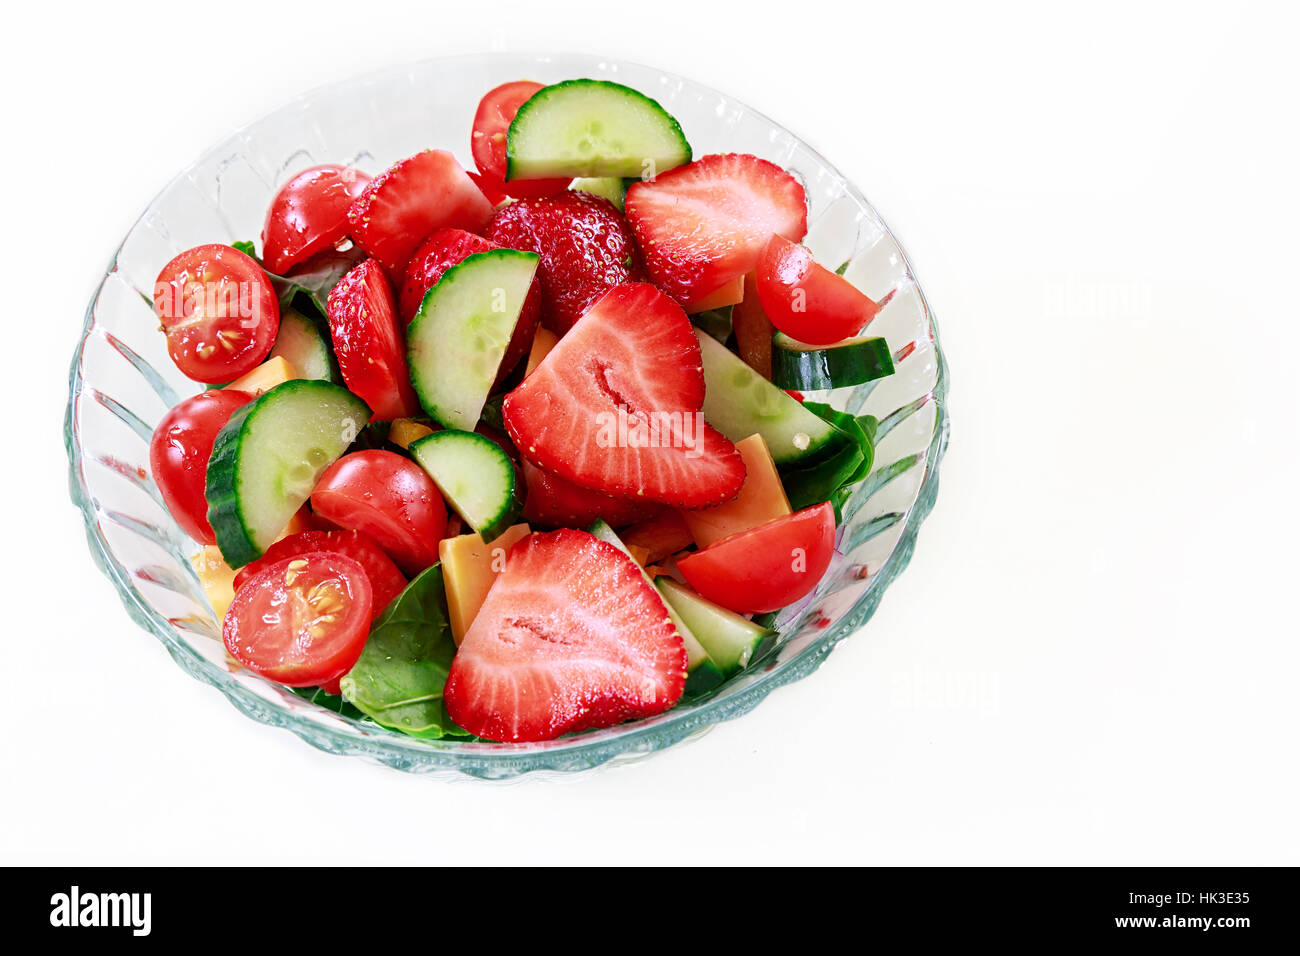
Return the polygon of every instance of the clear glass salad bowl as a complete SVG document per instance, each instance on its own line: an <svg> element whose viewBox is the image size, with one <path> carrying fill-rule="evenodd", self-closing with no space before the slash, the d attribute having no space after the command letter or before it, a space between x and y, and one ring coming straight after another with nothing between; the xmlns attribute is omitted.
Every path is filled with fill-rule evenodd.
<svg viewBox="0 0 1300 956"><path fill-rule="evenodd" d="M932 315L896 240L867 201L833 166L791 133L731 97L652 68L590 56L498 54L433 60L350 80L310 93L222 141L180 174L153 200L118 248L88 309L72 362L65 432L72 498L83 513L90 551L136 621L158 637L179 665L257 721L288 729L323 751L367 757L407 772L454 771L488 779L536 771L573 771L652 752L748 712L774 689L812 672L839 641L861 628L911 556L920 524L936 500L939 465L947 440L946 371ZM780 643L774 652L709 696L652 718L537 745L415 739L334 714L227 662L219 627L187 559L196 549L166 512L149 473L148 442L154 426L168 407L199 390L170 363L149 301L159 268L177 252L199 243L258 238L266 206L276 189L300 168L323 162L348 163L375 174L394 161L431 145L453 150L467 167L471 121L480 95L499 83L524 77L547 83L582 76L618 80L656 98L680 121L697 155L723 151L752 152L792 170L806 185L810 209L807 244L823 265L847 265L846 276L875 299L890 298L872 326L896 351L915 344L894 375L875 384L809 396L853 413L871 413L881 420L874 471L847 503L833 567L812 595L779 616Z"/></svg>

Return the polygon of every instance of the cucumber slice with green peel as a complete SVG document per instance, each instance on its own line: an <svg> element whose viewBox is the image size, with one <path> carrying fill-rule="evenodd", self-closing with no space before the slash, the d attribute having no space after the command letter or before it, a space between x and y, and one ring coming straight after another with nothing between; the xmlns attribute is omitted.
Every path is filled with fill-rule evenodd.
<svg viewBox="0 0 1300 956"><path fill-rule="evenodd" d="M487 543L516 522L521 506L520 484L517 472L508 455L495 441L474 432L447 430L428 435L412 443L408 450L417 463L429 474L452 509Z"/></svg>
<svg viewBox="0 0 1300 956"><path fill-rule="evenodd" d="M436 420L449 428L472 430L477 423L511 337L540 259L535 253L503 249L472 254L446 271L428 292L407 330L407 348L411 379L423 407Z"/></svg>
<svg viewBox="0 0 1300 956"><path fill-rule="evenodd" d="M664 600L670 618L683 639L688 659L688 676L685 694L697 696L721 684L725 677L721 669L710 657L708 653L672 605ZM595 537L618 548L626 554L630 554L626 546L609 525L601 518L587 529ZM641 568L642 577L653 587L656 582Z"/></svg>
<svg viewBox="0 0 1300 956"><path fill-rule="evenodd" d="M744 617L713 603L670 578L660 578L655 582L667 604L676 611L724 674L729 676L761 656L775 639L777 631L754 623Z"/></svg>
<svg viewBox="0 0 1300 956"><path fill-rule="evenodd" d="M542 88L520 107L507 133L507 180L560 177L651 177L690 161L692 152L679 124L658 102L627 86L604 80L576 79Z"/></svg>
<svg viewBox="0 0 1300 956"><path fill-rule="evenodd" d="M624 201L627 189L630 183L637 180L615 177L594 177L592 178L577 178L570 185L570 189L589 193L609 200L621 213L624 209Z"/></svg>
<svg viewBox="0 0 1300 956"><path fill-rule="evenodd" d="M755 433L761 434L775 463L783 465L825 455L849 441L848 437L756 372L740 358L708 334L697 329L706 386L703 413L709 424L735 443Z"/></svg>
<svg viewBox="0 0 1300 956"><path fill-rule="evenodd" d="M217 435L207 469L206 486L209 520L226 563L236 569L262 556L309 497L324 470L341 456L370 420L371 412L363 401L344 388L326 381L296 379L281 384L236 411Z"/></svg>
<svg viewBox="0 0 1300 956"><path fill-rule="evenodd" d="M772 381L779 388L801 390L822 390L854 386L894 374L893 358L884 339L879 337L862 337L850 339L828 346L809 346L779 332L773 336L772 365Z"/></svg>
<svg viewBox="0 0 1300 956"><path fill-rule="evenodd" d="M283 357L293 368L300 378L340 382L338 369L328 340L315 321L293 309L286 309L281 311L279 332L268 358Z"/></svg>

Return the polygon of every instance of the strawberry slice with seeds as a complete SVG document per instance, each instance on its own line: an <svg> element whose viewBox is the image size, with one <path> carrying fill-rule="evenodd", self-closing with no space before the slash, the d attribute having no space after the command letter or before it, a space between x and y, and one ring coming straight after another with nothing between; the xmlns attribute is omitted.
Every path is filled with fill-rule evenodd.
<svg viewBox="0 0 1300 956"><path fill-rule="evenodd" d="M450 227L479 231L492 214L492 204L451 154L442 150L426 150L397 163L370 182L350 206L348 214L353 240L368 254L378 259L395 279L400 279L409 260L422 241L437 228Z"/></svg>
<svg viewBox="0 0 1300 956"><path fill-rule="evenodd" d="M651 502L617 498L584 488L541 470L524 459L520 468L527 491L522 516L531 524L552 527L585 527L600 519L615 529L652 518L664 511L664 506Z"/></svg>
<svg viewBox="0 0 1300 956"><path fill-rule="evenodd" d="M687 666L686 650L661 598L627 554L585 532L565 529L551 533L530 535L515 545L455 655L443 693L448 712L457 725L482 738L509 742L550 740L566 733L615 725L625 720L656 715L673 706L682 696Z"/></svg>
<svg viewBox="0 0 1300 956"><path fill-rule="evenodd" d="M379 260L367 259L348 272L329 293L327 302L328 324L340 370L348 388L368 404L376 420L391 420L418 415L420 406L411 384L402 333L398 325L392 293Z"/></svg>
<svg viewBox="0 0 1300 956"><path fill-rule="evenodd" d="M705 423L701 411L705 388L699 346L688 318L678 305L648 283L628 283L616 286L600 298L502 404L507 430L523 457L543 470L584 488L627 499L665 503L678 507L705 507L736 498L744 478L745 468L735 445Z"/></svg>
<svg viewBox="0 0 1300 956"><path fill-rule="evenodd" d="M541 323L557 335L564 335L598 298L614 285L643 278L632 230L610 201L585 192L569 191L552 197L521 199L502 207L493 216L482 234L503 247L536 253L540 259L537 275L542 291Z"/></svg>
<svg viewBox="0 0 1300 956"><path fill-rule="evenodd" d="M625 215L636 236L646 268L653 282L683 306L695 301L756 268L761 251L774 233L798 243L807 232L807 205L804 187L788 172L773 163L749 154L712 154L630 186L625 199Z"/></svg>

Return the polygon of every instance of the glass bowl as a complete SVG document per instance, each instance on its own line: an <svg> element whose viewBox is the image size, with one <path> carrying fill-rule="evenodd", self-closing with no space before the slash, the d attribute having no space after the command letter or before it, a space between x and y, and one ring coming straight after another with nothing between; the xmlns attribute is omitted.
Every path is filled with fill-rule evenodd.
<svg viewBox="0 0 1300 956"><path fill-rule="evenodd" d="M656 69L591 56L498 54L436 59L335 84L304 96L227 138L176 177L150 204L119 246L92 301L72 361L65 431L72 499L82 511L91 552L137 623L157 636L180 666L257 721L287 729L328 753L363 756L398 769L419 772L452 771L483 778L504 778L535 771L575 771L656 751L747 712L776 688L814 671L838 642L861 628L912 554L920 524L934 504L947 432L945 367L933 318L899 244L864 197L833 166L791 133L733 98ZM652 718L536 745L416 740L332 713L226 662L219 626L187 559L196 548L167 514L149 474L148 445L152 429L168 407L199 390L170 363L150 303L153 284L161 265L181 250L204 242L258 239L268 201L285 179L306 166L326 162L352 164L374 174L398 159L432 145L453 150L467 167L471 121L480 95L499 83L524 77L549 82L583 76L615 79L656 98L679 119L697 155L723 151L752 152L789 169L806 185L810 211L807 244L823 264L849 263L846 276L874 299L890 298L872 325L896 349L916 343L894 376L870 385L809 396L854 413L870 413L881 419L875 469L846 505L835 562L815 592L778 618L780 642L775 652L707 697Z"/></svg>

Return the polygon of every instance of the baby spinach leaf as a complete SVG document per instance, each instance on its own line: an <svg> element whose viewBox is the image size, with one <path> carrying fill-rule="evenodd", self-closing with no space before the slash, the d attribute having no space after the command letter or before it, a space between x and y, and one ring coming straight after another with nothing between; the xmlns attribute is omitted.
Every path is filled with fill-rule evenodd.
<svg viewBox="0 0 1300 956"><path fill-rule="evenodd" d="M447 618L446 600L440 565L434 565L417 576L374 622L366 644L354 668L340 680L344 699L385 727L418 737L470 736L449 719L443 698L443 690L456 649Z"/></svg>
<svg viewBox="0 0 1300 956"><path fill-rule="evenodd" d="M364 716L361 711L347 702L340 696L329 693L319 687L299 687L291 689L293 693L309 701L343 716L358 719Z"/></svg>

